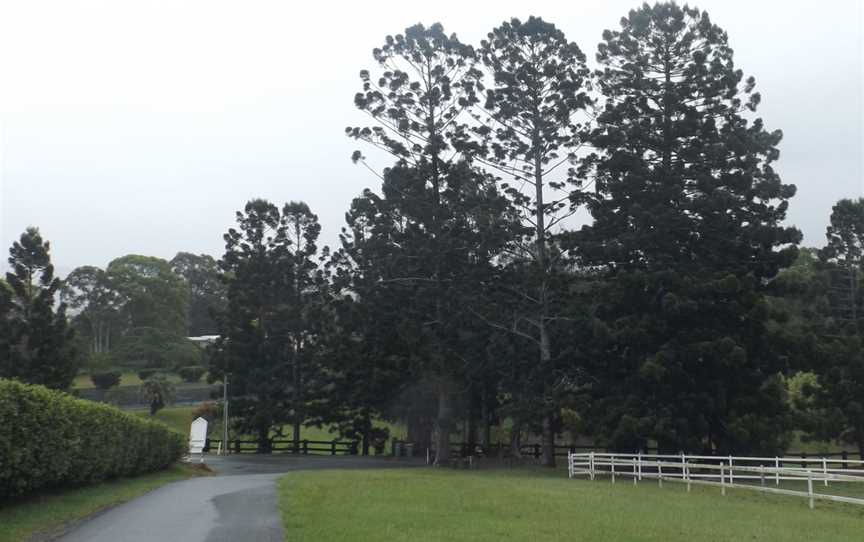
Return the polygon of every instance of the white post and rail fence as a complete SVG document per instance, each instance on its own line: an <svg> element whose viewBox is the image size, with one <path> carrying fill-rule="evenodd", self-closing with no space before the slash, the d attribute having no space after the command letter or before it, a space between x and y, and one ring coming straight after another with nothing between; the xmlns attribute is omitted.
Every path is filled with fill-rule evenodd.
<svg viewBox="0 0 864 542"><path fill-rule="evenodd" d="M593 481L599 476L609 477L612 483L622 479L630 479L634 485L643 480L655 480L662 487L664 481L683 483L689 492L693 484L718 486L724 496L729 487L807 498L812 509L816 500L822 500L864 505L864 461L832 458L710 456L681 454L675 455L586 452L588 453L568 453L568 474L570 478L585 477ZM863 497L836 494L849 489L849 484L862 483L859 490L850 491Z"/></svg>

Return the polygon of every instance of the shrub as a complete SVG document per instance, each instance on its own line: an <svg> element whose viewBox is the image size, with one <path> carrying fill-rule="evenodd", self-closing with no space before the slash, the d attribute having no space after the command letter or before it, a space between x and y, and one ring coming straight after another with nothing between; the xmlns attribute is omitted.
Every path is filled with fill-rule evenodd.
<svg viewBox="0 0 864 542"><path fill-rule="evenodd" d="M210 423L211 423L222 415L222 404L211 401L207 401L202 403L192 411L192 421L200 417L206 419Z"/></svg>
<svg viewBox="0 0 864 542"><path fill-rule="evenodd" d="M97 372L90 375L91 380L96 387L102 389L106 389L106 390L119 384L121 380L121 373L117 371L104 371L100 372Z"/></svg>
<svg viewBox="0 0 864 542"><path fill-rule="evenodd" d="M145 368L138 370L137 374L141 381L145 381L154 375L163 371L159 368Z"/></svg>
<svg viewBox="0 0 864 542"><path fill-rule="evenodd" d="M198 366L188 366L186 367L181 367L177 372L178 374L185 382L190 383L198 382L205 373L206 369L202 367Z"/></svg>
<svg viewBox="0 0 864 542"><path fill-rule="evenodd" d="M115 477L136 475L168 467L183 455L185 448L184 438L161 423L126 413L108 405L82 400L41 386L0 379L0 451L0 501L39 490L88 484Z"/></svg>

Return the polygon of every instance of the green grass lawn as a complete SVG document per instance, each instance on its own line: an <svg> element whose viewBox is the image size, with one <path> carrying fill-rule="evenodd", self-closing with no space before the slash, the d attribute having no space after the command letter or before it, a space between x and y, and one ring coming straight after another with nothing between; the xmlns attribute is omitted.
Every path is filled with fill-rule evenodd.
<svg viewBox="0 0 864 542"><path fill-rule="evenodd" d="M80 374L75 377L70 389L90 389L95 388L89 374ZM122 372L119 386L139 386L143 383L136 372ZM168 373L167 378L176 385L184 384L182 380L178 375L172 373ZM206 375L199 382L206 382Z"/></svg>
<svg viewBox="0 0 864 542"><path fill-rule="evenodd" d="M192 406L184 406L180 407L169 407L159 410L154 417L176 431L185 435L189 433L190 427L196 407ZM330 432L328 427L319 428L314 426L304 426L301 430L301 439L312 440L329 441L338 438L338 434ZM385 422L377 422L376 425L390 428L391 438L404 438L406 429L402 425ZM212 438L221 439L222 424L218 421L208 426L208 435ZM134 410L130 412L149 418L149 410ZM286 426L282 429L286 439L291 439L291 426Z"/></svg>
<svg viewBox="0 0 864 542"><path fill-rule="evenodd" d="M13 542L24 541L37 534L48 536L72 522L79 520L106 508L132 499L168 483L194 476L201 475L203 471L184 465L176 465L170 469L138 477L118 479L83 488L60 491L28 498L19 502L8 503L0 507L0 542Z"/></svg>
<svg viewBox="0 0 864 542"><path fill-rule="evenodd" d="M513 471L461 471L445 469L410 469L402 470L315 471L293 472L278 481L279 505L288 540L368 541L498 541L502 540L601 541L856 541L864 539L864 508L820 502L812 512L804 499L766 495L746 490L735 490L722 497L718 488L696 487L688 494L682 485L668 484L662 488L651 482L610 484L608 480L588 481L567 479L565 472Z"/></svg>

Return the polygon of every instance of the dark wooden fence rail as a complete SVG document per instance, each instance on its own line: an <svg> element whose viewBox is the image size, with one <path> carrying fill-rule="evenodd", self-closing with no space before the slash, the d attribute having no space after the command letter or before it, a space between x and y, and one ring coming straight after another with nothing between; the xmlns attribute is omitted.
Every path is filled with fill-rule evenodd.
<svg viewBox="0 0 864 542"><path fill-rule="evenodd" d="M274 440L271 444L271 453L281 453L307 455L358 455L360 444L355 441L337 441L309 440L303 439L295 446L293 440ZM484 446L462 442L450 442L451 454L456 457L480 456L493 457L506 457L511 455L510 445L501 443ZM432 449L430 443L419 443L394 440L391 443L390 455L396 457L414 456L419 457L425 456L427 451ZM787 452L784 456L788 463L790 458L840 458L844 460L864 460L861 454L857 452L840 451L822 454L817 453ZM555 456L566 457L568 453L585 452L609 452L609 448L581 445L555 445ZM229 440L229 450L233 453L258 453L258 442L254 440ZM538 443L522 444L519 451L523 457L541 458L542 446ZM207 439L204 452L214 452L219 446L221 439ZM385 452L382 445L373 450L376 455L381 455ZM658 453L657 448L649 448L641 451L648 454ZM726 456L717 456L721 459Z"/></svg>
<svg viewBox="0 0 864 542"><path fill-rule="evenodd" d="M352 441L324 441L304 439L298 442L296 448L293 440L275 440L271 442L271 453L286 453L306 455L358 455L359 443ZM259 453L259 446L257 440L229 440L228 450L232 453ZM207 439L204 450L206 452L212 452L218 449L222 439Z"/></svg>

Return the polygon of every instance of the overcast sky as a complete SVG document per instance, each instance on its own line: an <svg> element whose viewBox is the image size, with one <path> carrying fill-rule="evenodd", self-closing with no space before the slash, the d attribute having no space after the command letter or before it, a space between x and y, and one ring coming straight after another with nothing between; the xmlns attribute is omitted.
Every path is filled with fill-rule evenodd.
<svg viewBox="0 0 864 542"><path fill-rule="evenodd" d="M365 187L379 187L373 175L349 160L357 144L343 136L344 126L367 123L352 103L360 69L373 67L371 50L410 24L439 22L466 42L477 43L490 28L509 18L537 15L556 24L593 59L603 29L612 28L638 2L613 0L376 2L135 1L0 1L0 251L5 261L7 248L29 224L37 226L52 244L53 259L61 274L83 264L102 266L129 252L171 258L178 250L222 255L222 235L247 200L259 196L280 204L289 200L305 200L321 218L323 243L334 245L348 204ZM788 221L803 230L805 244L821 245L831 206L838 198L864 196L862 133L862 2L854 0L797 1L709 0L691 3L709 12L713 21L728 31L737 66L755 77L763 98L759 113L768 128L784 130L778 169L785 182L797 185L799 194L792 200Z"/></svg>

